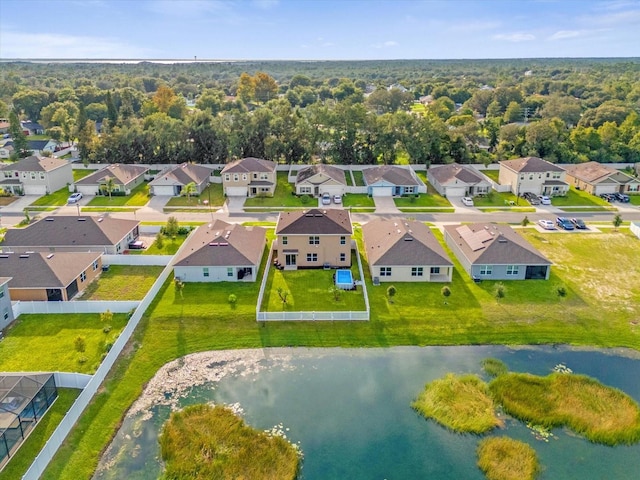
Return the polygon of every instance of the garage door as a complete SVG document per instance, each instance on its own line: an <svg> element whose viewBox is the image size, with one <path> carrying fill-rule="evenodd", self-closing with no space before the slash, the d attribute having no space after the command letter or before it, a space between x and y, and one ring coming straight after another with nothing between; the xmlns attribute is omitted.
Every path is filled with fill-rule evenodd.
<svg viewBox="0 0 640 480"><path fill-rule="evenodd" d="M248 190L246 186L236 186L234 187L226 187L226 192L227 196L242 196L246 197L247 195Z"/></svg>
<svg viewBox="0 0 640 480"><path fill-rule="evenodd" d="M45 195L46 193L46 186L44 185L24 185L24 193L27 195Z"/></svg>
<svg viewBox="0 0 640 480"><path fill-rule="evenodd" d="M390 187L372 187L371 192L373 197L388 196L392 196L393 194L393 187L389 186Z"/></svg>
<svg viewBox="0 0 640 480"><path fill-rule="evenodd" d="M599 195L607 193L617 193L619 190L619 186L613 185L601 185L596 187L595 192L596 195Z"/></svg>
<svg viewBox="0 0 640 480"><path fill-rule="evenodd" d="M153 195L158 196L174 196L175 192L175 189L173 185L153 185L152 187L151 185L152 193Z"/></svg>
<svg viewBox="0 0 640 480"><path fill-rule="evenodd" d="M446 191L446 195L448 198L453 197L464 197L466 193L466 187L448 187Z"/></svg>
<svg viewBox="0 0 640 480"><path fill-rule="evenodd" d="M335 185L337 186L321 186L319 189L320 195L321 195L326 192L333 196L334 195L343 195L343 187L339 185Z"/></svg>
<svg viewBox="0 0 640 480"><path fill-rule="evenodd" d="M85 196L96 195L98 191L98 189L97 185L85 186L87 185L76 185L76 188L77 192L81 193Z"/></svg>

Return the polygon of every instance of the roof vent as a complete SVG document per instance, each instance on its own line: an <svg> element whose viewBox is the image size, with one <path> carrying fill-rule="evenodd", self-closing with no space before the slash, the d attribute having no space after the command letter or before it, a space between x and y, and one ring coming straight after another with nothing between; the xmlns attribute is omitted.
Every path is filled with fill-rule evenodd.
<svg viewBox="0 0 640 480"><path fill-rule="evenodd" d="M0 254L0 258L9 258L9 255L5 254Z"/></svg>
<svg viewBox="0 0 640 480"><path fill-rule="evenodd" d="M404 237L404 241L413 241L413 238L410 236L406 236L408 237Z"/></svg>
<svg viewBox="0 0 640 480"><path fill-rule="evenodd" d="M45 258L50 259L55 255L53 253L50 254L46 256L48 257Z"/></svg>
<svg viewBox="0 0 640 480"><path fill-rule="evenodd" d="M86 218L82 217L80 217L79 216L78 221L86 221Z"/></svg>
<svg viewBox="0 0 640 480"><path fill-rule="evenodd" d="M498 240L498 243L507 243L507 240L504 238L500 237Z"/></svg>
<svg viewBox="0 0 640 480"><path fill-rule="evenodd" d="M19 255L19 258L29 258L29 255L27 254L23 254Z"/></svg>
<svg viewBox="0 0 640 480"><path fill-rule="evenodd" d="M54 221L54 218L52 217L49 217L45 218L45 221Z"/></svg>
<svg viewBox="0 0 640 480"><path fill-rule="evenodd" d="M104 219L104 217L100 217L96 220L99 222L102 222Z"/></svg>
<svg viewBox="0 0 640 480"><path fill-rule="evenodd" d="M222 246L227 246L230 244L227 242L220 242L219 245Z"/></svg>
<svg viewBox="0 0 640 480"><path fill-rule="evenodd" d="M217 246L220 244L217 242L211 242L210 241L209 246Z"/></svg>

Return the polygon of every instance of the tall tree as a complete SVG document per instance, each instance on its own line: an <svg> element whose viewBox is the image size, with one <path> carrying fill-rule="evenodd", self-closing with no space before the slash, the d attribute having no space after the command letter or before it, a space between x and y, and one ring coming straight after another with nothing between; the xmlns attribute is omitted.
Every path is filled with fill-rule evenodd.
<svg viewBox="0 0 640 480"><path fill-rule="evenodd" d="M14 94L12 98L12 103L17 112L24 112L25 116L32 121L38 121L42 108L49 103L49 96L45 91L26 89L25 90L21 90Z"/></svg>
<svg viewBox="0 0 640 480"><path fill-rule="evenodd" d="M254 98L255 94L255 83L254 78L244 71L240 76L237 89L236 94L241 101L245 103L250 102Z"/></svg>
<svg viewBox="0 0 640 480"><path fill-rule="evenodd" d="M14 151L18 158L23 158L29 154L28 147L28 143L17 115L15 111L11 111L9 115L9 132L11 136L13 141Z"/></svg>
<svg viewBox="0 0 640 480"><path fill-rule="evenodd" d="M254 77L255 93L255 99L260 102L266 103L270 100L277 98L278 88L275 79L266 73L262 72L258 72Z"/></svg>
<svg viewBox="0 0 640 480"><path fill-rule="evenodd" d="M111 92L107 92L106 96L105 101L107 108L107 117L112 125L116 125L118 120L118 115L117 110L112 97Z"/></svg>

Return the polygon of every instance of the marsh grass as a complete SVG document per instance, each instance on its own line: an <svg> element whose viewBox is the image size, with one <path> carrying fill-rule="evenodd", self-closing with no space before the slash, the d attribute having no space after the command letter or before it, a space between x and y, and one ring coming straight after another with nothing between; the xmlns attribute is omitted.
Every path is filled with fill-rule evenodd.
<svg viewBox="0 0 640 480"><path fill-rule="evenodd" d="M482 440L479 444L477 451L478 459L478 466L485 474L489 480L531 480L535 478L540 469L536 453L532 447L525 443L506 437L491 437Z"/></svg>
<svg viewBox="0 0 640 480"><path fill-rule="evenodd" d="M501 403L506 412L521 420L534 423L549 428L565 426L593 442L612 446L619 444L632 444L640 441L640 409L635 401L622 391L603 385L594 379L581 375L554 373L545 377L519 373L510 373L500 376L491 382L490 389L497 402Z"/></svg>
<svg viewBox="0 0 640 480"><path fill-rule="evenodd" d="M424 390L412 404L413 408L424 416L433 420L458 433L468 433L481 434L503 425L502 421L496 416L494 404L487 385L474 375L457 376L450 373L443 378L436 380L426 385Z"/></svg>
<svg viewBox="0 0 640 480"><path fill-rule="evenodd" d="M300 459L296 448L281 436L268 434L245 425L243 420L226 407L202 405L191 406L173 414L164 426L159 439L162 457L166 468L162 478L167 480L180 479L225 479L284 480L296 478Z"/></svg>
<svg viewBox="0 0 640 480"><path fill-rule="evenodd" d="M494 358L487 358L482 360L481 364L483 369L489 376L494 377L507 373L508 369L505 363L498 359Z"/></svg>

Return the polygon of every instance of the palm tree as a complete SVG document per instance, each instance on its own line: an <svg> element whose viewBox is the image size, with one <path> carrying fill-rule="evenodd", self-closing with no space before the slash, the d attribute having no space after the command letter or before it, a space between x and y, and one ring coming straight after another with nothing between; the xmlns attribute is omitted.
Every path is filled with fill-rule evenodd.
<svg viewBox="0 0 640 480"><path fill-rule="evenodd" d="M182 194L186 196L187 198L188 203L190 203L191 194L192 195L193 195L197 193L197 187L195 182L191 182L187 184L186 184L182 190Z"/></svg>
<svg viewBox="0 0 640 480"><path fill-rule="evenodd" d="M109 176L106 176L104 182L104 189L108 194L111 201L112 195L112 191L113 191L115 187L115 183L113 178Z"/></svg>

